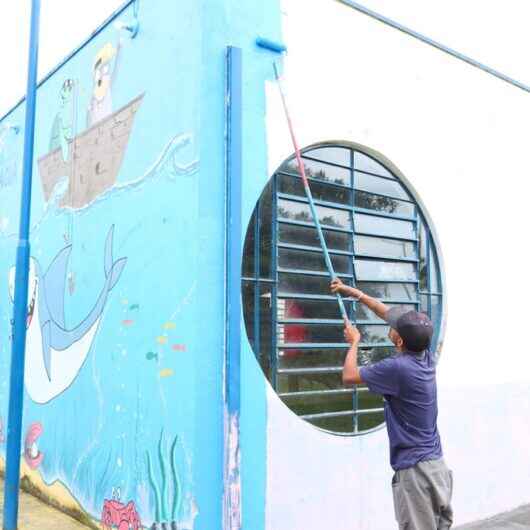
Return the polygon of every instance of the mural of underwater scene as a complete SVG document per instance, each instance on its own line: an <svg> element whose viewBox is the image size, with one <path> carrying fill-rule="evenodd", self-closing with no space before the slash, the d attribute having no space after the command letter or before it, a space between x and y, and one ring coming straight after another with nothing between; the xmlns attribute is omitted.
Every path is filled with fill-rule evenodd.
<svg viewBox="0 0 530 530"><path fill-rule="evenodd" d="M195 491L197 459L194 450L196 419L192 400L195 390L196 323L200 305L195 295L197 284L188 272L198 269L196 236L199 166L197 142L198 120L194 75L179 73L177 46L185 50L194 43L167 37L175 34L175 13L166 20L146 10L141 14L144 31L134 40L112 23L97 35L39 89L32 204L30 286L28 305L22 464L23 476L37 493L98 529L193 529L199 512ZM0 213L0 353L0 418L6 418L20 185L21 137L3 121L0 125L0 201L7 206ZM9 123L23 123L24 109L19 106L9 117ZM157 81L168 64L174 73L165 77L163 86ZM129 21L137 3L119 15ZM168 104L167 95L179 92L179 101L172 98ZM0 452L6 454L1 431ZM150 26L158 30L147 40Z"/></svg>

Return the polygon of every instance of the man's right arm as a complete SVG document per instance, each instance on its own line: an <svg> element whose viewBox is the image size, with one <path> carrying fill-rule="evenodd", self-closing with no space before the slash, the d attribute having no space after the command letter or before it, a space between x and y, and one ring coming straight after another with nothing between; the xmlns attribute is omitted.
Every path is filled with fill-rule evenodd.
<svg viewBox="0 0 530 530"><path fill-rule="evenodd" d="M380 318L385 319L387 313L389 309L388 306L378 300L367 295L358 289L346 285L339 279L337 278L332 280L331 285L331 291L335 293L339 292L342 296L351 297L364 304Z"/></svg>

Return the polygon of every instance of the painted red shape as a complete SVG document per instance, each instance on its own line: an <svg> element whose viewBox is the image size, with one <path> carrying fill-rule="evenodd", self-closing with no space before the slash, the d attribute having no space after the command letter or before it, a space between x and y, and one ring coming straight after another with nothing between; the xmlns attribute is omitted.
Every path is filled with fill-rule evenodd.
<svg viewBox="0 0 530 530"><path fill-rule="evenodd" d="M128 326L132 325L134 321L133 320L125 319L127 320L123 320L122 323L124 326Z"/></svg>
<svg viewBox="0 0 530 530"><path fill-rule="evenodd" d="M24 458L26 462L31 469L37 469L44 459L44 455L37 449L37 441L43 432L43 428L41 422L35 422L30 425L26 434L24 446Z"/></svg>
<svg viewBox="0 0 530 530"><path fill-rule="evenodd" d="M120 530L142 530L142 525L133 501L131 501L126 505L117 500L105 500L102 513L101 520L103 530L111 530L117 527Z"/></svg>
<svg viewBox="0 0 530 530"><path fill-rule="evenodd" d="M173 350L176 351L182 351L182 352L186 351L186 345L184 344L173 344L172 347Z"/></svg>

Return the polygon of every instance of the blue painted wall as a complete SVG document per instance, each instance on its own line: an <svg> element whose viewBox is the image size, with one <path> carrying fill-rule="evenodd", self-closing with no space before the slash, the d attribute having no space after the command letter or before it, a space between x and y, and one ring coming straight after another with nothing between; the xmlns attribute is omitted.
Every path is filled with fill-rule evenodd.
<svg viewBox="0 0 530 530"><path fill-rule="evenodd" d="M35 481L39 474L48 485L60 480L91 518L100 519L104 506L112 518L131 517L125 507L130 500L143 525L178 519L182 528L214 529L222 526L224 284L225 132L225 52L229 44L243 49L244 147L243 232L266 179L265 108L264 82L272 77L272 57L254 46L255 37L280 38L278 3L209 1L204 3L159 0L139 6L140 34L133 40L115 24L132 20L135 5L130 5L65 62L38 90L31 241L37 281L34 316L29 327L23 435L26 439L24 472ZM0 398L4 428L6 421L12 309L8 280L15 256L23 130L17 136L8 124L23 125L24 104L19 105L0 122L0 352ZM266 448L265 381L243 332L241 445L244 526L256 530L264 527ZM91 129L101 146L90 148L71 139L86 132L88 108L94 95L107 95L112 92L112 108L102 108L103 122ZM55 148L65 147L66 169L60 170L52 195L47 197L42 186L43 170L36 161ZM107 183L105 191L91 192L86 175L97 175L121 149L124 153L115 182ZM115 112L143 94L136 112L127 124ZM91 168L78 169L85 177L67 180L76 155ZM60 94L68 78L73 89L62 104ZM79 367L67 368L60 356L78 360ZM86 323L99 299L100 305L92 327ZM49 373L43 372L42 358L51 358ZM71 245L70 255L61 268L55 258L65 257ZM129 140L115 140L130 126ZM155 490L167 501L157 508ZM105 67L113 76L107 89ZM67 202L72 189L78 203ZM59 316L64 299L64 324ZM177 497L173 480L181 487Z"/></svg>

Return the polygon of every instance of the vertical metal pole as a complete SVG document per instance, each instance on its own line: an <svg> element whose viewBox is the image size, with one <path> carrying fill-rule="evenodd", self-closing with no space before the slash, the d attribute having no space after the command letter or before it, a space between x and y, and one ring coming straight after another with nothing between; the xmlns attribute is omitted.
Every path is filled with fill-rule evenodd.
<svg viewBox="0 0 530 530"><path fill-rule="evenodd" d="M271 375L271 383L274 390L278 392L278 360L279 356L278 341L278 300L279 284L278 263L278 218L277 214L278 210L277 189L277 174L275 173L272 178L272 219L271 242L271 261L273 278L274 282L271 291L271 349L270 353Z"/></svg>
<svg viewBox="0 0 530 530"><path fill-rule="evenodd" d="M352 238L351 247L353 256L352 261L352 280L353 288L357 286L355 266L355 253L356 255L355 246L355 170L354 163L355 159L353 150L350 150L351 183L352 229ZM359 427L359 417L358 413L359 405L359 400L358 385L353 385L352 405L354 413L353 416L353 432L357 434ZM356 312L357 306L354 301L351 306L351 320L356 326L357 320Z"/></svg>
<svg viewBox="0 0 530 530"><path fill-rule="evenodd" d="M261 346L261 337L260 335L261 327L260 304L261 300L260 296L261 292L260 271L261 265L260 254L261 248L260 233L261 197L257 203L255 210L254 231L254 305L254 345L255 351L259 356L260 365L262 362L263 354Z"/></svg>
<svg viewBox="0 0 530 530"><path fill-rule="evenodd" d="M428 294L427 305L428 316L432 319L432 297L431 274L431 264L430 260L431 254L430 235L427 231L427 227L425 227L426 245L426 266L427 290Z"/></svg>
<svg viewBox="0 0 530 530"><path fill-rule="evenodd" d="M6 459L6 467L4 501L4 530L16 530L18 517L20 460L21 450L21 429L23 402L24 368L26 332L29 265L30 250L29 235L33 157L37 77L40 0L32 0L31 21L26 99L25 130L19 235L16 262L14 313L14 324L11 362Z"/></svg>
<svg viewBox="0 0 530 530"><path fill-rule="evenodd" d="M241 267L242 245L241 206L242 156L242 59L241 48L227 47L227 140L226 195L227 199L226 218L226 308L225 409L224 501L224 514L223 529L228 530L239 530L241 526L241 490L239 434L240 408L240 360L241 338Z"/></svg>

